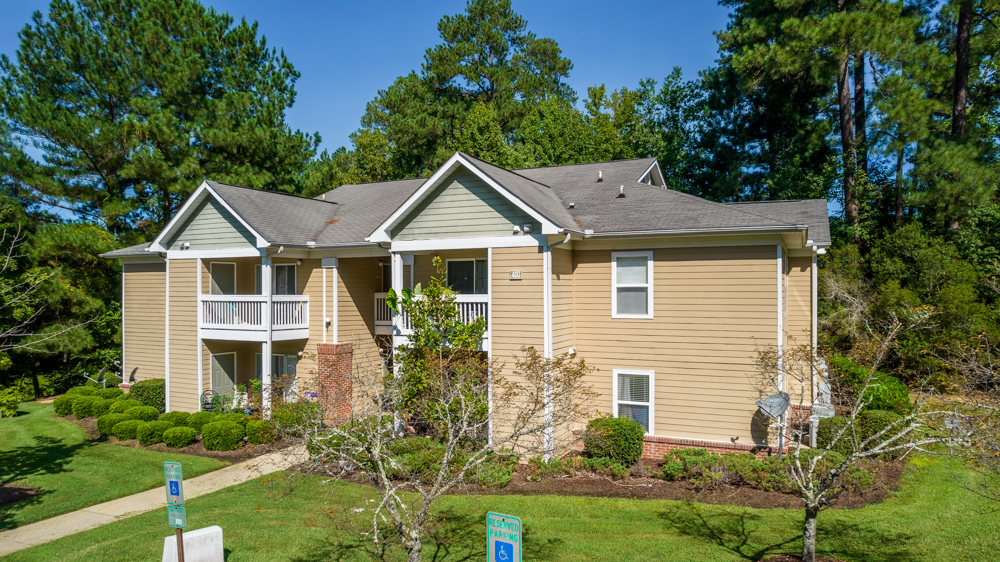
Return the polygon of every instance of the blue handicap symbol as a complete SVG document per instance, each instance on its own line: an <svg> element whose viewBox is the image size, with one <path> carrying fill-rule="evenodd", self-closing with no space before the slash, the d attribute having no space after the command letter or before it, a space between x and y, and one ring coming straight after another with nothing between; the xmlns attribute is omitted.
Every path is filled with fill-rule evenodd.
<svg viewBox="0 0 1000 562"><path fill-rule="evenodd" d="M495 541L495 560L498 562L513 562L514 544L501 541Z"/></svg>
<svg viewBox="0 0 1000 562"><path fill-rule="evenodd" d="M174 496L179 496L180 494L179 482L175 481L169 481L169 488L170 492L169 495Z"/></svg>

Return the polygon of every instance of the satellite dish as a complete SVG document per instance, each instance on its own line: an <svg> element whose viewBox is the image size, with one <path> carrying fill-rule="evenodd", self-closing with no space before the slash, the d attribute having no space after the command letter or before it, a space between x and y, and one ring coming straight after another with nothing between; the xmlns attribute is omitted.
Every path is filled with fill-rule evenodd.
<svg viewBox="0 0 1000 562"><path fill-rule="evenodd" d="M771 418L777 418L784 414L790 405L790 396L788 393L780 392L761 400L755 401L761 412Z"/></svg>
<svg viewBox="0 0 1000 562"><path fill-rule="evenodd" d="M106 368L102 368L98 375L97 380L99 384L104 382L104 373L105 373L107 369Z"/></svg>
<svg viewBox="0 0 1000 562"><path fill-rule="evenodd" d="M129 376L128 382L131 384L136 382L136 373L139 367L135 367L131 372Z"/></svg>

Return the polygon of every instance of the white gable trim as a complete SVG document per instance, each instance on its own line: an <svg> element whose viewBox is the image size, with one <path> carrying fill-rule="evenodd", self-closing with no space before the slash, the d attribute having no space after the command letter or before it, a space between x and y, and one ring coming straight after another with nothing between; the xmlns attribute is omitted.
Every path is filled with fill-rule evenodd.
<svg viewBox="0 0 1000 562"><path fill-rule="evenodd" d="M160 234L154 240L150 245L148 251L153 252L167 252L167 248L163 246L163 242L171 237L186 219L188 214L202 202L209 197L214 198L227 211L239 221L256 239L256 247L261 248L269 246L267 241L259 234L212 189L207 182L203 182L182 206Z"/></svg>
<svg viewBox="0 0 1000 562"><path fill-rule="evenodd" d="M405 219L409 211L431 194L434 189L442 182L444 178L458 167L463 166L521 210L542 224L542 234L556 234L560 233L560 228L510 192L473 164L456 152L453 156L440 167L413 195L383 223L377 227L368 240L372 242L391 242L390 231Z"/></svg>
<svg viewBox="0 0 1000 562"><path fill-rule="evenodd" d="M653 163L646 169L637 181L640 183L645 183L645 179L650 176L652 171L655 169L659 175L664 185L659 187L665 188L665 179L661 169L659 168L658 160L654 159ZM650 184L654 185L650 179Z"/></svg>

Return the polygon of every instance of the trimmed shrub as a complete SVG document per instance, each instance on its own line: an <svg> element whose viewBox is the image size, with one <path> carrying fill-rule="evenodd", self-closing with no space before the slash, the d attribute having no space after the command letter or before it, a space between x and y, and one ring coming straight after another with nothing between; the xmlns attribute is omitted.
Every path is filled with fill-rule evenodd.
<svg viewBox="0 0 1000 562"><path fill-rule="evenodd" d="M99 398L92 404L92 416L99 417L108 413L109 413L110 407L117 401L113 399L103 399Z"/></svg>
<svg viewBox="0 0 1000 562"><path fill-rule="evenodd" d="M297 436L302 436L302 427L307 424L320 425L323 419L322 406L318 403L304 401L293 403L281 403L274 406L271 418L277 428L283 432Z"/></svg>
<svg viewBox="0 0 1000 562"><path fill-rule="evenodd" d="M201 431L202 441L204 443L206 450L219 451L225 451L234 450L238 448L242 445L245 434L245 429L238 423L227 421L218 421L210 423L204 425Z"/></svg>
<svg viewBox="0 0 1000 562"><path fill-rule="evenodd" d="M828 448L842 455L848 455L853 452L854 446L851 434L845 434L833 447L829 447L833 438L848 422L847 418L840 416L830 418L821 420L817 429L817 443L820 448ZM880 432L889 425L901 419L901 415L893 411L875 410L864 410L855 417L855 429L859 442L869 438ZM899 456L906 451L898 451L879 456L885 460L890 460Z"/></svg>
<svg viewBox="0 0 1000 562"><path fill-rule="evenodd" d="M92 394L101 398L108 399L113 399L118 398L124 396L124 392L120 388L114 387L98 389Z"/></svg>
<svg viewBox="0 0 1000 562"><path fill-rule="evenodd" d="M139 427L145 422L133 419L127 419L124 421L120 422L113 426L112 431L115 436L120 440L124 440L135 439Z"/></svg>
<svg viewBox="0 0 1000 562"><path fill-rule="evenodd" d="M77 387L73 387L66 391L66 395L86 396L93 395L97 389L95 388L84 386L79 386Z"/></svg>
<svg viewBox="0 0 1000 562"><path fill-rule="evenodd" d="M187 421L191 414L187 412L176 411L163 414L159 417L159 421L168 421L172 423L176 426L187 426Z"/></svg>
<svg viewBox="0 0 1000 562"><path fill-rule="evenodd" d="M147 379L135 383L130 389L130 399L140 401L144 406L154 407L161 413L165 411L166 388L164 379Z"/></svg>
<svg viewBox="0 0 1000 562"><path fill-rule="evenodd" d="M245 428L247 424L252 418L248 415L237 413L226 413L224 414L218 414L216 418L212 421L218 422L219 421L227 421L239 424Z"/></svg>
<svg viewBox="0 0 1000 562"><path fill-rule="evenodd" d="M128 419L123 414L113 413L108 413L97 418L97 428L102 436L113 435L113 428L119 423Z"/></svg>
<svg viewBox="0 0 1000 562"><path fill-rule="evenodd" d="M163 436L164 432L174 427L174 424L168 421L152 421L140 425L137 430L137 437L141 445L147 446L163 442Z"/></svg>
<svg viewBox="0 0 1000 562"><path fill-rule="evenodd" d="M77 420L93 416L93 405L100 400L100 399L95 396L79 396L74 402L72 408L73 413Z"/></svg>
<svg viewBox="0 0 1000 562"><path fill-rule="evenodd" d="M73 413L72 409L74 402L82 395L76 394L68 394L68 393L56 398L53 402L55 413L60 416L67 416Z"/></svg>
<svg viewBox="0 0 1000 562"><path fill-rule="evenodd" d="M182 426L177 426L166 430L163 434L162 439L165 444L171 448L180 448L188 446L194 442L197 434L196 430L190 427Z"/></svg>
<svg viewBox="0 0 1000 562"><path fill-rule="evenodd" d="M123 413L129 419L138 420L148 422L156 421L160 413L154 407L146 406L140 406L129 409Z"/></svg>
<svg viewBox="0 0 1000 562"><path fill-rule="evenodd" d="M640 459L643 449L643 440L645 432L641 424L626 418L602 417L590 421L584 434L583 441L586 455L592 458L610 458L627 467L633 466Z"/></svg>
<svg viewBox="0 0 1000 562"><path fill-rule="evenodd" d="M143 406L140 402L128 399L118 400L109 408L109 413L123 413L130 409Z"/></svg>
<svg viewBox="0 0 1000 562"><path fill-rule="evenodd" d="M201 411L202 412L197 412L190 415L187 420L186 425L196 430L200 434L204 425L211 422L216 421L216 418L219 414L213 412Z"/></svg>
<svg viewBox="0 0 1000 562"><path fill-rule="evenodd" d="M909 388L893 376L877 371L873 376L865 394L866 410L885 410L895 412L901 415L906 415L910 413L913 407L909 399ZM859 365L847 356L834 355L829 358L829 365L839 376L849 391L855 395L859 392L870 372L869 368Z"/></svg>
<svg viewBox="0 0 1000 562"><path fill-rule="evenodd" d="M267 420L251 420L246 425L246 429L247 439L250 443L255 445L273 443L277 438L277 430L273 423Z"/></svg>

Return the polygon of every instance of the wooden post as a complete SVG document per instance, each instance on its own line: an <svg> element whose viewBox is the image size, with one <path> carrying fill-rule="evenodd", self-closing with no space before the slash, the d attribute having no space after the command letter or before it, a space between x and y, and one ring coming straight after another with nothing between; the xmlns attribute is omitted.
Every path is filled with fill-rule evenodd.
<svg viewBox="0 0 1000 562"><path fill-rule="evenodd" d="M185 562L183 540L183 530L180 528L176 528L177 554L177 562Z"/></svg>

